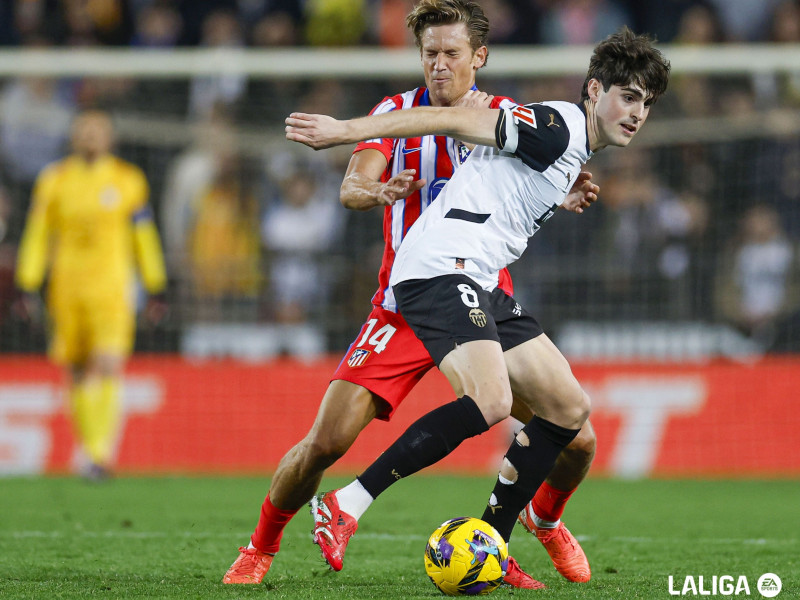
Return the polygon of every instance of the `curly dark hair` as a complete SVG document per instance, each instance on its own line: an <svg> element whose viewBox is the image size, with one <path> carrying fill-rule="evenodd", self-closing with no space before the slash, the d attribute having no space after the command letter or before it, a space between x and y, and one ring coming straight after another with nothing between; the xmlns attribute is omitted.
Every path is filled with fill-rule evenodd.
<svg viewBox="0 0 800 600"><path fill-rule="evenodd" d="M623 86L635 84L643 89L647 95L646 101L650 104L655 103L666 90L669 78L670 64L660 51L653 46L655 39L647 35L637 35L626 26L617 32L609 36L595 47L581 94L581 101L588 100L588 82L592 79L597 79L606 91L613 85Z"/></svg>
<svg viewBox="0 0 800 600"><path fill-rule="evenodd" d="M421 0L407 16L406 23L414 34L417 47L421 48L421 37L426 27L465 23L471 46L473 52L482 46L486 46L489 30L489 22L481 6L476 2L469 0Z"/></svg>

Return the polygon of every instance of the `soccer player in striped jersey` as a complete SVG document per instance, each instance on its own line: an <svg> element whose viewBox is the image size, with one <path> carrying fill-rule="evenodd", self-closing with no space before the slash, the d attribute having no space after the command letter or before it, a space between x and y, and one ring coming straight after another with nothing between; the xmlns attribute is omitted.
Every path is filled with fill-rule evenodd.
<svg viewBox="0 0 800 600"><path fill-rule="evenodd" d="M597 151L607 146L626 147L644 124L653 103L665 92L671 65L652 45L652 40L624 28L595 47L578 104L554 101L496 110L417 108L342 122L323 115L292 114L287 120L287 138L318 149L380 136L450 135L479 145L455 173L435 204L417 220L399 249L389 282L400 312L450 382L458 399L426 414L410 426L348 489L347 498L339 494L340 502L363 512L392 483L440 460L466 439L478 435L509 415L517 395L535 412L510 445L482 518L495 527L507 542L529 499L547 477L561 452L578 434L590 414L590 402L564 358L531 315L499 287L500 271L519 258L533 236L565 200L584 163Z"/></svg>
<svg viewBox="0 0 800 600"><path fill-rule="evenodd" d="M166 308L163 299L166 277L161 246L148 202L149 188L142 169L111 154L113 130L110 118L103 111L89 110L75 118L72 129L73 154L47 167L38 176L19 251L16 280L29 316L36 312L37 294L48 271L48 309L53 328L49 352L54 361L67 367L70 378L69 398L76 434L90 463L86 475L93 479L104 479L113 465L114 452L121 414L120 387L124 364L133 347L135 319L135 265L151 298L145 316L157 322Z"/></svg>
<svg viewBox="0 0 800 600"><path fill-rule="evenodd" d="M388 420L411 389L435 363L397 310L389 282L395 255L412 223L432 204L453 173L469 155L470 147L453 138L428 135L396 140L380 138L365 141L356 147L341 187L341 201L348 209L365 210L383 206L385 247L379 275L379 287L372 300L373 309L334 374L310 432L282 460L274 476L249 547L240 549L240 555L222 579L227 583L261 583L278 549L284 526L316 492L325 469L343 455L372 418ZM475 88L475 74L486 63L488 22L479 5L469 0L422 0L409 15L407 22L414 33L420 50L426 86L385 99L372 110L374 115L421 106L465 106L498 108L516 106L509 98L489 96ZM560 483L552 486L562 491L544 494L546 503L557 512L587 472L594 450L595 439L589 425L560 465ZM345 545L357 526L353 516L337 512L336 518L316 522L315 539L333 570L341 570ZM596 198L597 189L586 175L576 185L573 197L577 212ZM518 587L542 587L513 562L506 581ZM584 566L579 576L588 579L588 564L579 546L559 530L556 542L568 547ZM532 417L526 405L519 403L514 415L526 422ZM336 512L336 492L323 493L322 498ZM503 271L501 288L512 293L510 277ZM339 513L345 526L334 531L329 525L337 526Z"/></svg>

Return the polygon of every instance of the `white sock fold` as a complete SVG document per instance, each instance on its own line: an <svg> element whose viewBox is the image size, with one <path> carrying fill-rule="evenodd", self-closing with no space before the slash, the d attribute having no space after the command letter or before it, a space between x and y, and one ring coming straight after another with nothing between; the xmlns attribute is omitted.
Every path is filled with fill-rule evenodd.
<svg viewBox="0 0 800 600"><path fill-rule="evenodd" d="M550 521L546 521L537 516L535 512L531 509L531 513L533 516L533 521L537 528L552 529L557 527L561 523L560 519L554 522Z"/></svg>
<svg viewBox="0 0 800 600"><path fill-rule="evenodd" d="M343 511L354 517L358 521L374 500L357 478L351 483L336 492L336 497L340 507Z"/></svg>

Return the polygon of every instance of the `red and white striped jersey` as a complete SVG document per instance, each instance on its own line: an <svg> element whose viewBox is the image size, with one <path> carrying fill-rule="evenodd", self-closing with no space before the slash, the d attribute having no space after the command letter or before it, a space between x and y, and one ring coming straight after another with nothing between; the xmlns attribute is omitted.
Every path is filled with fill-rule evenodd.
<svg viewBox="0 0 800 600"><path fill-rule="evenodd" d="M421 214L436 198L457 167L469 156L469 150L460 142L448 137L428 135L421 137L402 139L381 138L364 141L356 146L354 153L369 148L382 152L387 160L387 166L381 181L386 181L405 169L416 169L416 179L426 179L425 185L407 198L385 208L383 224L384 242L384 252L379 274L379 286L372 300L374 305L396 313L396 304L389 282L397 250L409 229ZM420 106L430 106L429 92L424 86L386 98L373 109L370 114L378 114ZM517 105L512 99L495 95L490 108L505 108ZM500 276L499 287L510 294L514 293L509 273L504 269Z"/></svg>

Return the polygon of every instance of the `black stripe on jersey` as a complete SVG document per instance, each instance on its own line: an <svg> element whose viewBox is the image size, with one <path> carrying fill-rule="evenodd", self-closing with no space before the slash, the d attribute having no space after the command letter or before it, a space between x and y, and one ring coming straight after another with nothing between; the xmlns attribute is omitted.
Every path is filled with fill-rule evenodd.
<svg viewBox="0 0 800 600"><path fill-rule="evenodd" d="M497 147L501 149L505 147L507 137L506 135L505 126L506 110L501 109L495 129L495 138Z"/></svg>
<svg viewBox="0 0 800 600"><path fill-rule="evenodd" d="M452 208L446 213L445 218L457 219L480 224L485 222L492 214L487 214L475 213L460 209Z"/></svg>
<svg viewBox="0 0 800 600"><path fill-rule="evenodd" d="M555 109L549 106L540 104L531 104L525 106L534 111L536 118L536 126L532 126L521 120L515 120L518 128L518 145L515 153L526 165L539 172L543 172L550 166L555 163L568 147L570 139L570 131L561 114Z"/></svg>

